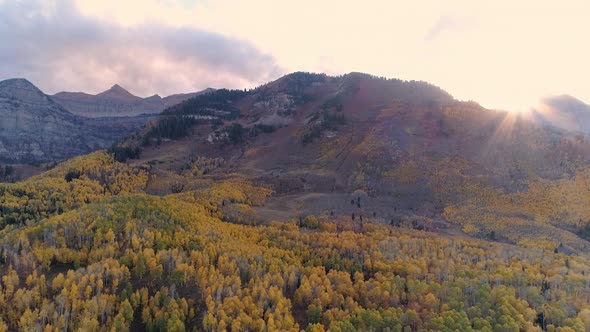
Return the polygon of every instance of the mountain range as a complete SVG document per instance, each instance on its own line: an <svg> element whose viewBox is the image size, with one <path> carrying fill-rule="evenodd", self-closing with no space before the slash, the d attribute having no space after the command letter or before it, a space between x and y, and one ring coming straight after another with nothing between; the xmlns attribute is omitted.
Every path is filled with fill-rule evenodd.
<svg viewBox="0 0 590 332"><path fill-rule="evenodd" d="M569 95L544 99L539 107L528 113L516 113L487 109L474 102L459 101L440 88L425 82L381 78L358 72L338 76L297 72L251 90L208 90L203 93L144 99L132 95L118 85L95 96L80 94L87 105L128 105L131 111L109 107L107 114L143 114L134 116L102 117L83 117L78 114L98 115L85 109L74 114L56 101L56 96L79 96L68 92L49 97L24 78L0 81L0 161L12 164L58 161L109 147L116 159L140 167L149 166L151 175L145 189L148 194L163 195L197 188L193 175L238 174L273 190L276 194L259 213L263 219L290 218L295 215L348 212L358 215L370 215L394 222L410 216L428 219L426 228L436 228L450 220L467 228L479 236L501 238L515 244L551 233L555 241L568 243L566 250L585 250L590 248L579 221L590 217L577 211L577 204L541 217L534 212L511 212L521 208L502 201L508 195L520 195L510 200L532 200L529 205L536 206L537 195L549 196L571 185L567 180L583 178L590 161L589 106ZM501 204L505 210L488 219L489 223L478 222L476 227L466 215L480 214L483 207L472 203L481 199L491 204ZM347 202L350 194L371 198L370 210L359 207L352 212ZM155 99L161 104L184 100L165 108L161 114L145 114L158 110L148 107L141 112L139 106L148 104ZM521 226L520 230L498 228L499 224ZM539 218L547 220L542 225L535 222Z"/></svg>
<svg viewBox="0 0 590 332"><path fill-rule="evenodd" d="M183 102L203 94L210 93L215 89L207 89L199 92L183 94L176 94L163 98L157 95L145 98L138 97L130 93L118 84L103 92L95 95L79 92L60 92L54 95L46 95L25 79L14 79L1 82L2 111L8 115L2 126L1 158L6 162L42 162L52 160L60 160L107 146L132 132L148 121L150 117L168 108L168 112L182 106ZM590 106L575 98L567 95L542 99L540 106L531 111L529 120L547 127L572 132L590 133ZM293 100L294 96L276 87L292 79L297 74L293 74L268 84L258 91L265 91L274 85L276 92L264 92L268 95L276 94L266 101L254 103L251 113L256 114L264 110L267 114L258 119L254 125L263 126L279 126L286 125L293 121L293 116L286 114L293 110L277 110L281 108L294 108L302 101ZM420 98L421 87L409 86L397 96L388 95L388 91L382 91L383 96L371 107L380 107L397 99ZM217 117L201 110L198 117ZM343 92L331 91L326 93L341 97ZM64 137L59 137L56 133L68 132ZM429 121L440 115L435 113ZM482 111L481 117L487 112Z"/></svg>
<svg viewBox="0 0 590 332"><path fill-rule="evenodd" d="M442 89L426 82L383 78L357 72L338 76L296 72L250 90L217 89L168 107L107 149L65 160L39 175L17 183L0 184L0 330L107 330L390 331L585 331L590 325L590 140L584 126L572 127L549 118L550 113L583 124L586 106L570 96L550 98L531 112L519 113L488 109L474 102L459 101ZM106 120L117 124L125 118L87 118L72 114L24 79L0 83L3 124L1 134L12 138L9 156L18 155L19 145L41 139L68 146L99 140ZM57 154L38 140L39 150ZM93 149L88 146L70 152L74 154ZM112 95L127 95L116 86ZM13 172L4 166L0 172Z"/></svg>
<svg viewBox="0 0 590 332"><path fill-rule="evenodd" d="M116 83L109 89L103 92L94 95L81 92L60 92L54 95L50 96L55 102L59 104L66 110L76 115L93 118L98 117L110 117L135 116L145 114L156 114L162 111L166 108L181 102L202 93L213 91L214 89L209 88L199 92L180 94L176 94L162 98L158 95L154 95L146 98L139 97L132 94Z"/></svg>
<svg viewBox="0 0 590 332"><path fill-rule="evenodd" d="M126 136L144 124L149 120L149 116L109 118L88 118L70 113L26 79L11 79L0 82L0 116L2 120L0 124L0 160L6 163L35 163L53 161L59 161L109 146L116 141Z"/></svg>
<svg viewBox="0 0 590 332"><path fill-rule="evenodd" d="M200 92L184 94L177 94L162 98L156 95L146 98L141 98L133 95L118 85L96 95L81 93L61 92L51 96L44 93L26 79L9 79L0 82L0 115L4 119L0 125L0 161L13 164L38 163L58 161L107 147L144 125L155 115L166 108L190 98L214 90L210 88Z"/></svg>

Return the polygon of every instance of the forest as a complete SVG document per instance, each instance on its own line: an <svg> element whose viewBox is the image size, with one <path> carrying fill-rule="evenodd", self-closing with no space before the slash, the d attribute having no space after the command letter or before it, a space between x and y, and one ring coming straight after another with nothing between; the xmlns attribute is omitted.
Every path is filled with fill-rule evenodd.
<svg viewBox="0 0 590 332"><path fill-rule="evenodd" d="M99 152L64 162L48 172L20 183L0 185L0 331L14 330L31 331L77 330L90 331L399 331L584 331L590 329L590 261L584 255L568 255L550 248L520 246L457 235L445 235L372 222L370 218L352 221L349 216L324 214L307 216L304 221L260 221L253 208L264 204L273 191L232 173L196 188L160 196L148 195L149 169L118 163L111 154ZM451 219L468 213L463 207L450 208L445 212ZM527 198L514 195L513 199L539 200L547 192L533 190ZM510 209L509 197L504 201L498 198L488 203ZM551 217L552 210L536 210L529 212ZM556 186L575 186L583 178L577 179ZM558 194L558 188L539 188ZM213 177L199 172L201 178Z"/></svg>

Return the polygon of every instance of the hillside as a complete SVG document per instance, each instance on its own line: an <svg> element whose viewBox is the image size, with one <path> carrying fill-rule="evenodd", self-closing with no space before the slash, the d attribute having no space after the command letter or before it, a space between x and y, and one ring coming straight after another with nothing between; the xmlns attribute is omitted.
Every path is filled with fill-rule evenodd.
<svg viewBox="0 0 590 332"><path fill-rule="evenodd" d="M155 114L159 113L166 108L179 103L200 94L212 91L214 89L207 89L199 92L183 94L177 94L162 98L158 95L142 98L132 94L117 84L116 84L109 89L96 95L79 92L60 92L51 96L54 101L70 112L77 115L91 118L102 117L122 117L135 116L143 114Z"/></svg>
<svg viewBox="0 0 590 332"><path fill-rule="evenodd" d="M148 167L132 167L117 162L109 155L100 152L71 160L42 175L17 184L1 185L0 220L5 226L0 233L0 271L3 276L0 291L0 328L34 330L42 328L82 330L261 331L420 330L539 331L556 329L582 331L590 326L590 274L590 261L586 255L569 256L551 251L524 248L458 236L441 235L402 225L381 225L370 220L353 222L346 216L308 216L303 220L257 221L253 208L266 204L270 190L253 185L250 181L236 174L194 176L200 188L160 197L143 193L154 177Z"/></svg>
<svg viewBox="0 0 590 332"><path fill-rule="evenodd" d="M197 97L165 110L158 123L140 132L122 145L141 148L141 159L131 162L138 164L149 163L154 174L220 174L236 172L258 183L272 188L275 193L267 206L258 210L267 218L292 218L309 214L332 213L338 215L370 217L384 223L414 222L431 229L450 227L475 236L552 249L565 242L572 251L589 249L585 228L590 216L583 203L589 195L588 190L577 191L569 196L561 196L587 179L590 145L587 137L530 121L523 115L486 109L472 102L458 102L441 89L426 83L384 79L357 73L336 77L315 74L295 73L250 91L219 90L205 96ZM192 188L190 176L165 187L148 188L149 192L160 194L169 193L172 187Z"/></svg>
<svg viewBox="0 0 590 332"><path fill-rule="evenodd" d="M249 91L220 89L166 108L157 119L108 150L70 159L48 171L21 182L0 186L0 329L20 330L245 331L580 331L590 330L590 167L590 146L587 136L530 120L522 115L483 108L476 103L458 101L442 89L424 82L385 79L355 72L335 78L322 74L294 73Z"/></svg>
<svg viewBox="0 0 590 332"><path fill-rule="evenodd" d="M542 123L575 132L581 132L586 134L590 134L590 106L577 98L567 95L561 95L543 99L538 107L532 111L532 115Z"/></svg>
<svg viewBox="0 0 590 332"><path fill-rule="evenodd" d="M147 122L148 118L144 117L113 119L114 118L88 119L75 115L65 110L26 79L11 79L0 82L0 116L2 120L0 124L0 162L7 163L34 163L52 161L59 161L109 146L114 142L126 136Z"/></svg>

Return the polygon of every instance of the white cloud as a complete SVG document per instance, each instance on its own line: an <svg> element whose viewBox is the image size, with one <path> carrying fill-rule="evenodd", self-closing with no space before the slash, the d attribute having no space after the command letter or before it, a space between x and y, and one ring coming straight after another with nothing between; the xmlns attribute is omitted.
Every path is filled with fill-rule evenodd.
<svg viewBox="0 0 590 332"><path fill-rule="evenodd" d="M98 92L117 82L140 95L159 93L163 95L200 89L208 87L239 87L248 86L276 78L281 73L272 56L261 52L247 41L192 27L173 27L164 23L146 23L124 26L112 21L81 15L72 2L59 0L48 2L28 1L3 3L0 12L0 77L26 77L49 92L64 90L78 90Z"/></svg>
<svg viewBox="0 0 590 332"><path fill-rule="evenodd" d="M446 31L455 29L459 29L466 28L467 25L465 21L464 21L459 18L451 16L441 16L439 19L432 27L424 37L427 40L433 40L437 38Z"/></svg>

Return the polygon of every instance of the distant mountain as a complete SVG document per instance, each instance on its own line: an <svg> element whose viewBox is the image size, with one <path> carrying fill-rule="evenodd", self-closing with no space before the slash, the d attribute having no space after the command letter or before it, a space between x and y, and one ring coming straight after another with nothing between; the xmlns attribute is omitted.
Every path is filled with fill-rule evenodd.
<svg viewBox="0 0 590 332"><path fill-rule="evenodd" d="M46 95L34 85L25 79L11 79L0 82L0 148L0 161L12 163L24 163L60 160L110 146L113 142L126 136L148 121L149 117L89 119L70 113ZM118 90L117 94L122 97L123 93Z"/></svg>
<svg viewBox="0 0 590 332"><path fill-rule="evenodd" d="M570 131L582 132L590 135L590 106L582 101L570 95L560 95L558 96L550 97L546 98L541 101L541 106L533 110L534 116L546 124L550 125Z"/></svg>
<svg viewBox="0 0 590 332"><path fill-rule="evenodd" d="M65 109L74 114L87 117L110 117L133 116L144 114L154 114L159 113L166 108L200 94L212 91L214 89L208 89L198 92L182 94L176 94L163 98L158 95L154 95L146 98L135 96L119 85L117 83L109 89L96 95L79 92L60 92L50 97Z"/></svg>
<svg viewBox="0 0 590 332"><path fill-rule="evenodd" d="M97 95L98 96L115 100L125 101L140 98L135 96L119 85L115 84L109 89Z"/></svg>

